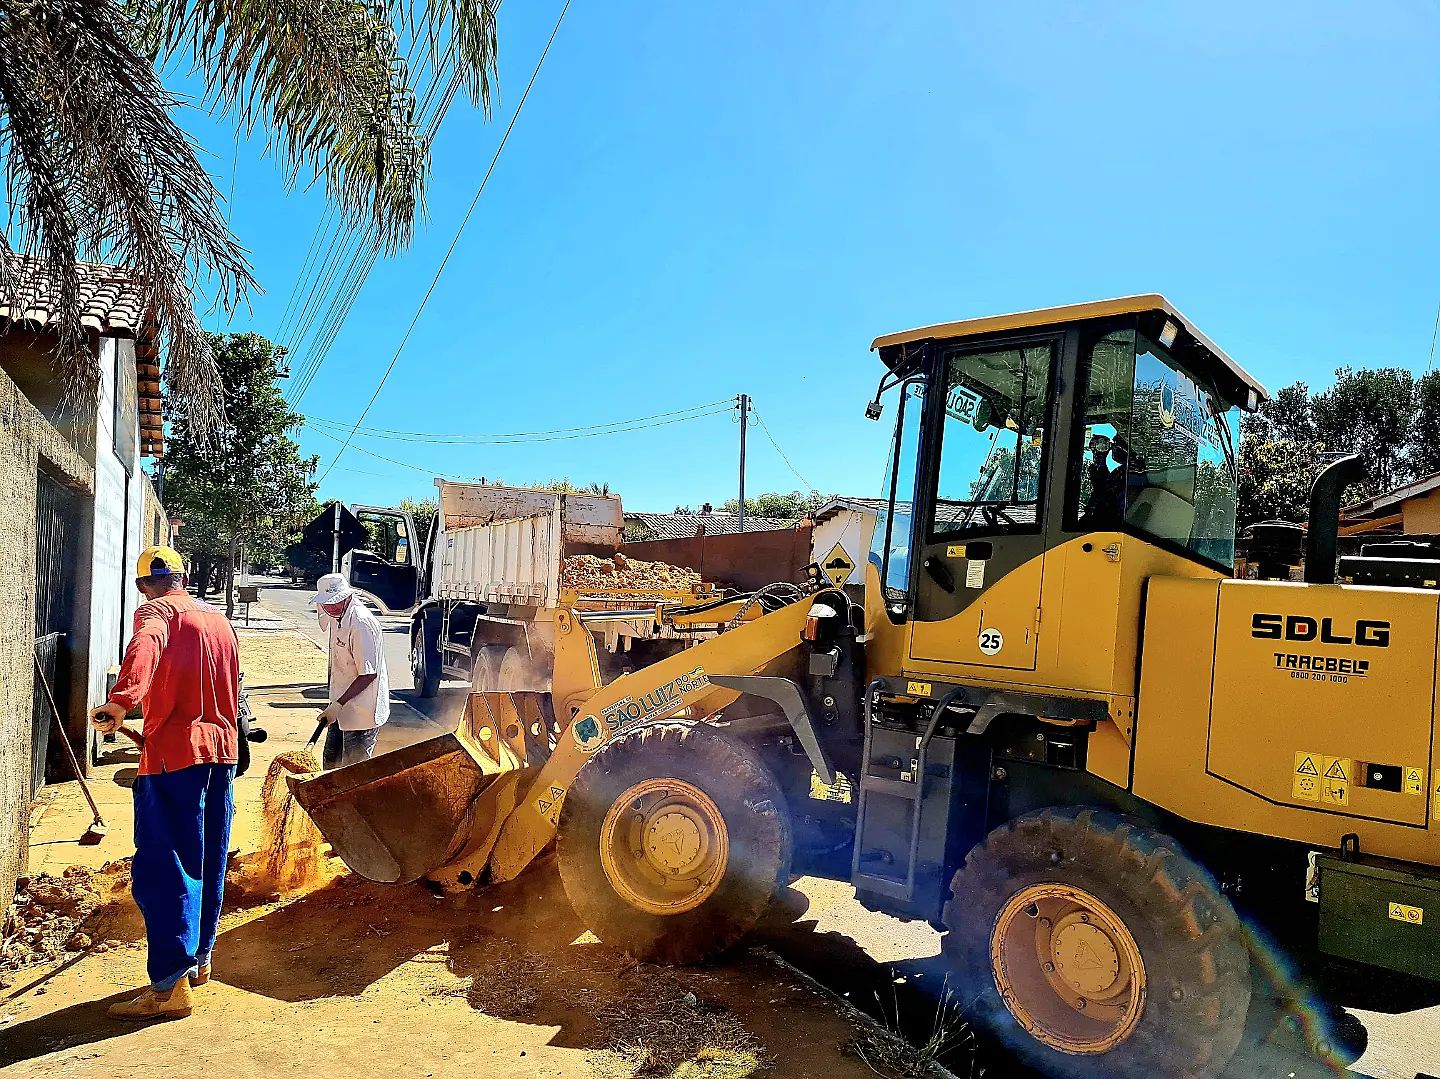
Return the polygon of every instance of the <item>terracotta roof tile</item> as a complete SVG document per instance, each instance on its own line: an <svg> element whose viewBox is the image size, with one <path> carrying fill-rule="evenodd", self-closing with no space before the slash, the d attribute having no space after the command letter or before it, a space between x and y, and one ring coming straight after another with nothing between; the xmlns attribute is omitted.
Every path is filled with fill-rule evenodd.
<svg viewBox="0 0 1440 1079"><path fill-rule="evenodd" d="M102 334L138 334L144 321L143 297L123 267L94 263L80 263L82 312L81 321L88 328ZM20 259L23 264L19 271L18 297L0 296L0 318L45 327L53 320L57 303L48 270L32 259ZM11 299L16 301L12 312Z"/></svg>

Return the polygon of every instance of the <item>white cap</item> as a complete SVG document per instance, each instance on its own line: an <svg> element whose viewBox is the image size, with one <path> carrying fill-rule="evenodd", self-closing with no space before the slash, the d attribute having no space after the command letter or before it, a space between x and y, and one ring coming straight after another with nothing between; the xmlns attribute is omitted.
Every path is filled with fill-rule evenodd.
<svg viewBox="0 0 1440 1079"><path fill-rule="evenodd" d="M317 583L318 591L308 602L313 605L324 605L340 603L354 595L354 593L345 577L337 572L321 576Z"/></svg>

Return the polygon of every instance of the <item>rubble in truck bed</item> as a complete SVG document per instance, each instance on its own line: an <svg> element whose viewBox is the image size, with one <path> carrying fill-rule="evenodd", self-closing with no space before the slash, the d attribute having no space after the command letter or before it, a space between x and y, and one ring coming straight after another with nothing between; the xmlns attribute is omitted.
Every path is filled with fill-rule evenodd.
<svg viewBox="0 0 1440 1079"><path fill-rule="evenodd" d="M699 573L693 570L660 562L648 562L630 558L618 553L605 559L594 555L575 555L566 557L561 564L560 587L582 592L596 590L644 593L667 592L698 592L704 588Z"/></svg>

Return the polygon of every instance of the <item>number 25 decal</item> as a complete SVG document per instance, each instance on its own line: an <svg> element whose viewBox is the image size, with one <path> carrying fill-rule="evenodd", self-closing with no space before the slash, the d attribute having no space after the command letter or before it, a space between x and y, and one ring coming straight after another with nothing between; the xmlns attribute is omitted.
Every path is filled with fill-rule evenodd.
<svg viewBox="0 0 1440 1079"><path fill-rule="evenodd" d="M982 628L978 637L978 647L985 656L993 656L999 653L1003 647L1003 636L998 630L991 628Z"/></svg>

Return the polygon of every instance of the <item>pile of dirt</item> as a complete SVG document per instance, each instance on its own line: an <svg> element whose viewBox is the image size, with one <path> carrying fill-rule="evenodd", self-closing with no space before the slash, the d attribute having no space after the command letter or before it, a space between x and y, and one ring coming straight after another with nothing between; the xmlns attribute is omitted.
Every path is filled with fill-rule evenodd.
<svg viewBox="0 0 1440 1079"><path fill-rule="evenodd" d="M701 578L697 571L660 562L647 562L630 558L618 552L607 559L592 555L572 555L563 560L560 578L561 587L582 591L591 590L621 591L643 593L684 591L693 592L701 589Z"/></svg>
<svg viewBox="0 0 1440 1079"><path fill-rule="evenodd" d="M130 859L109 862L99 871L72 865L59 876L40 874L22 881L0 927L0 984L4 984L4 976L26 967L62 959L73 953L88 950L105 951L124 921L139 917L129 903Z"/></svg>

